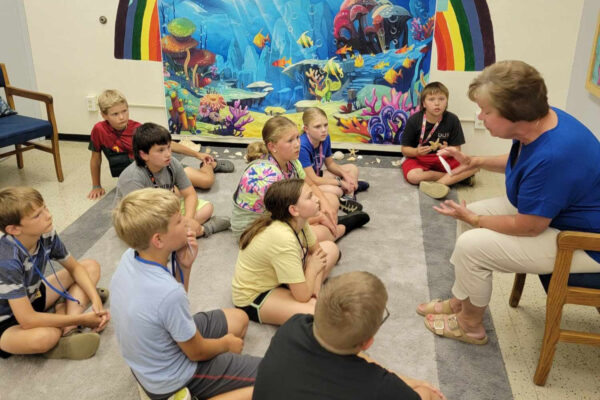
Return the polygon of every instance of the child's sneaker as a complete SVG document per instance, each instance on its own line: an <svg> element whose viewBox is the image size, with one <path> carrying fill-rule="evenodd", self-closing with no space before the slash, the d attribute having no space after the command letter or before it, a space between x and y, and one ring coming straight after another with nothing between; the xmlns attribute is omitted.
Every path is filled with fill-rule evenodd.
<svg viewBox="0 0 600 400"><path fill-rule="evenodd" d="M450 190L448 186L441 183L428 181L421 181L419 185L420 191L433 198L438 199L443 198L447 196Z"/></svg>
<svg viewBox="0 0 600 400"><path fill-rule="evenodd" d="M229 173L234 172L235 168L234 164L231 161L227 160L216 160L216 165L213 171L216 173Z"/></svg>
<svg viewBox="0 0 600 400"><path fill-rule="evenodd" d="M357 228L361 227L370 221L370 218L368 214L362 211L357 211L338 218L338 224L343 224L346 228L345 235Z"/></svg>
<svg viewBox="0 0 600 400"><path fill-rule="evenodd" d="M339 200L340 204L339 208L344 212L348 214L358 211L362 211L363 208L361 204L347 195L343 195Z"/></svg>
<svg viewBox="0 0 600 400"><path fill-rule="evenodd" d="M355 193L356 193L368 190L368 189L370 186L368 182L359 180L358 183L356 191L355 189Z"/></svg>
<svg viewBox="0 0 600 400"><path fill-rule="evenodd" d="M169 397L168 398L167 400L191 400L191 394L188 388L184 387ZM138 392L141 400L150 400L150 399L143 388L142 388L140 384L138 382Z"/></svg>
<svg viewBox="0 0 600 400"><path fill-rule="evenodd" d="M202 225L204 229L204 237L208 237L213 234L229 229L231 225L229 218L225 217L221 217L213 216L206 222Z"/></svg>
<svg viewBox="0 0 600 400"><path fill-rule="evenodd" d="M475 175L473 175L471 176L466 178L459 182L458 183L463 185L470 186L471 187L475 185L475 180L476 182Z"/></svg>
<svg viewBox="0 0 600 400"><path fill-rule="evenodd" d="M78 329L74 329L65 336L61 337L55 347L43 354L44 357L50 359L63 359L80 360L92 357L96 352L99 346L100 340L99 334L94 332L88 332L84 333Z"/></svg>

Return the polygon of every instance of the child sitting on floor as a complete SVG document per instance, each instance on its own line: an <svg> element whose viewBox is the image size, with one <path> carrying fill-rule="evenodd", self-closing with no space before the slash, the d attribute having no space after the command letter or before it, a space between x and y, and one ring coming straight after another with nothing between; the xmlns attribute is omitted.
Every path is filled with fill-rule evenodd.
<svg viewBox="0 0 600 400"><path fill-rule="evenodd" d="M362 205L355 201L355 193L366 190L370 187L367 182L358 180L358 168L353 164L338 165L332 158L331 141L328 131L328 122L327 115L321 108L312 107L303 112L304 133L300 136L301 146L299 159L308 177L324 192L335 193L340 199L340 208L345 212L362 211ZM327 170L322 170L324 165Z"/></svg>
<svg viewBox="0 0 600 400"><path fill-rule="evenodd" d="M390 315L386 305L388 297L386 289L380 279L368 272L355 271L331 278L323 287L317 299L314 315L298 314L290 318L275 334L260 366L256 380L253 400L267 400L342 399L346 400L381 399L437 399L444 398L440 392L425 382L400 376L380 366L363 354L373 343L375 334Z"/></svg>
<svg viewBox="0 0 600 400"><path fill-rule="evenodd" d="M0 230L5 234L0 237L0 357L6 358L13 354L42 354L47 358L85 359L93 356L98 348L100 339L97 332L102 331L110 319L109 311L102 309L108 295L107 289L95 289L100 276L100 265L94 260L89 259L78 261L70 255L54 230L51 215L38 191L28 187L9 187L0 190ZM51 260L55 260L63 266L64 270L56 271ZM54 273L45 278L47 263ZM79 325L92 328L92 332L83 332ZM92 311L84 312L91 301ZM52 306L56 307L54 314L48 311Z"/></svg>
<svg viewBox="0 0 600 400"><path fill-rule="evenodd" d="M319 204L310 187L300 179L288 179L273 183L267 191L264 200L267 213L253 223L240 237L240 249L232 283L233 291L232 295L235 306L245 311L252 321L280 325L296 313L313 313L315 301L323 281L339 258L339 251L336 244L331 241L318 242L307 220L319 213Z"/></svg>
<svg viewBox="0 0 600 400"><path fill-rule="evenodd" d="M159 125L152 123L145 123L137 129L133 139L133 146L135 161L126 168L119 177L116 194L117 201L132 191L146 187L163 188L173 191L177 190L182 199L181 210L188 221L189 226L195 231L197 236L203 236L207 237L214 233L226 230L230 227L229 218L213 217L213 205L207 201L198 199L196 192L179 161L171 156L171 135L166 129Z"/></svg>
<svg viewBox="0 0 600 400"><path fill-rule="evenodd" d="M249 319L240 310L228 309L191 314L187 295L192 265L197 255L197 243L180 212L180 204L176 195L167 190L147 188L132 192L124 198L113 212L113 223L118 236L131 247L123 255L111 282L113 316L116 334L122 354L140 384L152 399L166 398L186 386L196 398L208 398L219 395L219 399L251 399L253 384L260 358L240 354Z"/></svg>
<svg viewBox="0 0 600 400"><path fill-rule="evenodd" d="M93 187L87 197L91 199L96 199L102 196L105 192L101 185L101 169L102 157L100 152L104 153L109 163L112 177L117 177L134 160L132 140L135 131L141 124L129 118L129 111L127 101L123 94L116 90L104 90L97 99L103 121L96 123L91 132L89 148L92 152L90 166ZM216 161L209 154L198 152L176 142L171 142L172 151L178 153L197 158L201 161L201 166L197 168L188 167L184 169L193 186L203 189L208 189L214 184L214 172L233 172L234 168L233 163L227 160L220 160Z"/></svg>
<svg viewBox="0 0 600 400"><path fill-rule="evenodd" d="M449 174L436 152L440 149L450 146L460 150L460 146L465 143L464 136L460 122L457 116L447 110L449 92L445 85L439 82L432 82L424 87L420 95L420 104L421 110L410 117L407 122L401 141L401 150L406 159L402 165L404 177L411 184L418 184L421 191L433 198L444 198L449 192L449 186L455 183L463 181L469 185L473 184L473 175L477 172L476 168L466 170L458 174ZM443 157L449 169L457 168L461 164L451 157Z"/></svg>

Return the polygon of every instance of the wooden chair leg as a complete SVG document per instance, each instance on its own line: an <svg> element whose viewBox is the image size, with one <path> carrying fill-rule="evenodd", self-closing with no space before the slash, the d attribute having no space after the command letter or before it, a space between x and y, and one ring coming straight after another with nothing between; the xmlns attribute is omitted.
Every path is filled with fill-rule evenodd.
<svg viewBox="0 0 600 400"><path fill-rule="evenodd" d="M518 306L523 290L526 278L526 274L522 273L516 273L514 282L513 286L509 300L509 305L514 308Z"/></svg>
<svg viewBox="0 0 600 400"><path fill-rule="evenodd" d="M58 181L63 183L64 178L62 168L58 143L58 139L57 141L52 140L52 152L54 160L54 163Z"/></svg>
<svg viewBox="0 0 600 400"><path fill-rule="evenodd" d="M24 164L23 163L23 155L21 150L21 146L20 144L16 144L15 147L16 153L17 165L19 169L23 169Z"/></svg>
<svg viewBox="0 0 600 400"><path fill-rule="evenodd" d="M562 314L563 304L547 307L546 314L546 320L544 336L537 368L534 377L534 384L541 386L545 385L549 373L552 366L553 359L558 341L560 336L560 326Z"/></svg>

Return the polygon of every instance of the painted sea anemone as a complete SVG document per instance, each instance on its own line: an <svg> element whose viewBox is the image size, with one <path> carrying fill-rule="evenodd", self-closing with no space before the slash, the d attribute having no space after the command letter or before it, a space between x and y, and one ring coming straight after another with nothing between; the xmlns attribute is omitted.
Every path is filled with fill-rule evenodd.
<svg viewBox="0 0 600 400"><path fill-rule="evenodd" d="M226 106L226 103L222 95L215 93L211 93L204 96L200 99L200 106L205 106L209 108L213 111L217 112Z"/></svg>

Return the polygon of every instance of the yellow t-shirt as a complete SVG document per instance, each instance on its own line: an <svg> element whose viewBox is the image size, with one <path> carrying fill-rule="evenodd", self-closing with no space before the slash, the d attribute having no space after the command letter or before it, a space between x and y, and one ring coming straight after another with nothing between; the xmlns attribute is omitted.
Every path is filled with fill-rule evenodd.
<svg viewBox="0 0 600 400"><path fill-rule="evenodd" d="M305 281L303 266L303 251L292 228L284 222L275 221L253 238L249 245L239 253L232 282L232 299L235 306L243 307L249 305L260 294L275 288L281 284L301 283ZM304 246L312 247L316 242L316 238L307 222L303 229L306 236L306 243L302 231L298 233L298 237Z"/></svg>

